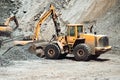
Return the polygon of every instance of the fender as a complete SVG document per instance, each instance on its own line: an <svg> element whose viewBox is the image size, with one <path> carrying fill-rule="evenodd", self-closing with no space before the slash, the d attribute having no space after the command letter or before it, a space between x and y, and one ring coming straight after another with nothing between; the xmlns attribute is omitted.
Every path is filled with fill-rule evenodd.
<svg viewBox="0 0 120 80"><path fill-rule="evenodd" d="M51 44L55 44L58 45L59 49L60 47L61 53L61 54L65 54L64 53L63 45L58 41L52 41Z"/></svg>

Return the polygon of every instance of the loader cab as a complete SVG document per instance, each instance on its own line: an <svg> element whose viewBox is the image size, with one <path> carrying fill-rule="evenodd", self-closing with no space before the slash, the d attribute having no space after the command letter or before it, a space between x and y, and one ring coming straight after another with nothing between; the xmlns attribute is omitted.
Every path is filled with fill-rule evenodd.
<svg viewBox="0 0 120 80"><path fill-rule="evenodd" d="M68 44L74 44L75 40L80 37L80 33L83 33L84 32L84 28L82 24L68 24L67 27L67 38Z"/></svg>

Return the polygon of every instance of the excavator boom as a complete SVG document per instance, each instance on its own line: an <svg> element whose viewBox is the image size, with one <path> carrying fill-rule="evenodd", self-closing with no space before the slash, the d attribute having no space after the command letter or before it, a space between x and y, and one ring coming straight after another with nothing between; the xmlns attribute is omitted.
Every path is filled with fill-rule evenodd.
<svg viewBox="0 0 120 80"><path fill-rule="evenodd" d="M58 21L57 16L55 12L55 7L52 5L50 5L50 9L46 12L44 14L40 19L35 29L34 36L33 35L33 40L38 40L40 31L41 24L51 15L52 15L52 17L55 27L57 36L58 36L58 32L60 32L60 29Z"/></svg>

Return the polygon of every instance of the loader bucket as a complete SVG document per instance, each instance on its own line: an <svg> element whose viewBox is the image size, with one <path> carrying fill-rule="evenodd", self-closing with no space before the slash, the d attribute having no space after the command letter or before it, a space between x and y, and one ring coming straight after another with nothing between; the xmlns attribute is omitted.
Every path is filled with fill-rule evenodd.
<svg viewBox="0 0 120 80"><path fill-rule="evenodd" d="M40 57L44 57L44 49L49 42L48 42L41 40L42 41L33 42L31 46L29 48L29 52L35 54Z"/></svg>

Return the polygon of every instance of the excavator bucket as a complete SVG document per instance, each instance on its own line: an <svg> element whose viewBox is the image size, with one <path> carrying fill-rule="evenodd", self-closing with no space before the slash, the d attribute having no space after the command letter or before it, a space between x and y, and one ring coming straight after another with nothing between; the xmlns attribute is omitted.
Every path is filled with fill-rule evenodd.
<svg viewBox="0 0 120 80"><path fill-rule="evenodd" d="M0 25L0 36L4 36L9 37L11 36L12 28L6 25Z"/></svg>
<svg viewBox="0 0 120 80"><path fill-rule="evenodd" d="M36 55L40 57L44 57L44 49L49 42L41 40L40 41L34 42L33 42L29 48L29 52L31 53L35 53Z"/></svg>

